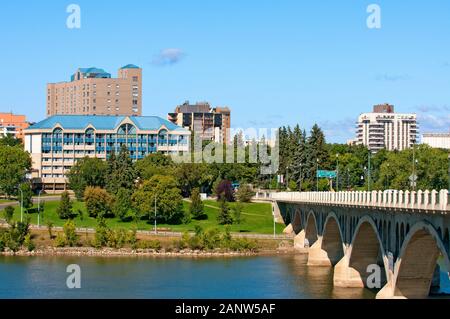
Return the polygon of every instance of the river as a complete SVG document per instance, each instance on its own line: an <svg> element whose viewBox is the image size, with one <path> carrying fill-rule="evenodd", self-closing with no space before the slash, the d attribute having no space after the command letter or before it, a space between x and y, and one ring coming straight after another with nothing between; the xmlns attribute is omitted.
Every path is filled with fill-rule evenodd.
<svg viewBox="0 0 450 319"><path fill-rule="evenodd" d="M221 259L140 258L55 257L0 257L0 299L20 299L25 298L38 299L59 298L57 299L78 298L173 299L199 298L274 299L351 298L375 298L375 293L366 289L354 289L334 288L332 282L332 268L306 267L306 255L269 256ZM66 271L66 267L71 264L78 264L81 269L81 289L67 289L66 280L69 275Z"/></svg>

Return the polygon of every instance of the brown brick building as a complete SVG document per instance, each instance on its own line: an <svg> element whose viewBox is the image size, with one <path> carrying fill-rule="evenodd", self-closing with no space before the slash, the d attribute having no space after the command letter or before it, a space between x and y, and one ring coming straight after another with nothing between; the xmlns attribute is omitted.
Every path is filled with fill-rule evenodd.
<svg viewBox="0 0 450 319"><path fill-rule="evenodd" d="M191 105L187 100L184 104L177 106L174 112L168 114L168 119L175 124L190 130L196 135L201 137L202 140L213 141L217 143L222 143L227 144L230 142L231 110L227 107L220 107L212 108L208 102L201 102Z"/></svg>
<svg viewBox="0 0 450 319"><path fill-rule="evenodd" d="M60 115L109 115L132 116L138 116L142 115L142 69L134 65L130 64L119 69L117 78L112 78L110 74L101 69L95 68L80 68L72 75L70 82L51 83L47 85L47 116Z"/></svg>

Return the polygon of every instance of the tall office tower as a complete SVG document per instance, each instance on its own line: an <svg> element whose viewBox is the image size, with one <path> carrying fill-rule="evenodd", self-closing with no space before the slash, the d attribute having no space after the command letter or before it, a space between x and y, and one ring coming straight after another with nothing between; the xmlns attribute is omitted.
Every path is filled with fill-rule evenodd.
<svg viewBox="0 0 450 319"><path fill-rule="evenodd" d="M12 113L0 113L0 138L4 136L11 135L19 139L24 139L24 135L23 130L29 127L29 123L26 121L26 117L23 115L16 115Z"/></svg>
<svg viewBox="0 0 450 319"><path fill-rule="evenodd" d="M110 74L101 69L95 68L80 68L71 77L71 82L51 83L47 85L47 116L60 115L106 115L129 116L142 116L142 69L134 65L130 64L119 69L117 78L112 78Z"/></svg>
<svg viewBox="0 0 450 319"><path fill-rule="evenodd" d="M419 126L418 126L416 114L406 114L394 113L394 105L385 104L374 106L374 111L371 113L360 114L357 125L357 139L356 144L367 146L373 153L383 149L390 150L404 150L412 147L417 143Z"/></svg>
<svg viewBox="0 0 450 319"><path fill-rule="evenodd" d="M169 113L168 118L171 122L192 131L196 136L200 136L201 140L212 141L219 143L228 144L230 140L231 112L228 107L220 107L212 108L208 102L202 102L192 105L188 101L177 107L173 113Z"/></svg>

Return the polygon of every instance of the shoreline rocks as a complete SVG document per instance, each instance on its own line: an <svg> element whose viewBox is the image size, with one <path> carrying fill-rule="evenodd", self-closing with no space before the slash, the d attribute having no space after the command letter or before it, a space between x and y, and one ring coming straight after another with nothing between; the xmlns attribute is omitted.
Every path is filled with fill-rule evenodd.
<svg viewBox="0 0 450 319"><path fill-rule="evenodd" d="M44 248L40 248L30 252L26 250L21 250L15 253L11 251L0 252L0 256L33 257L64 257L62 256L72 257L151 257L202 258L222 258L245 257L251 257L267 255L272 255L284 254L289 253L283 250L271 250L252 252L211 251L199 251L183 250L175 252L171 251L147 249L138 249L134 250L127 248L119 249L107 248L99 249L88 247L60 248L51 247Z"/></svg>

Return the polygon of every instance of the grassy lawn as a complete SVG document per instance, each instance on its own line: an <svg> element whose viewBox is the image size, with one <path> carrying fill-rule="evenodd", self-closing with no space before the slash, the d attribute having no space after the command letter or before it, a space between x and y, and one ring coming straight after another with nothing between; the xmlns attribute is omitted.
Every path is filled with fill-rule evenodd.
<svg viewBox="0 0 450 319"><path fill-rule="evenodd" d="M239 225L231 225L231 231L234 232L269 234L273 234L273 225L272 208L270 204L262 203L251 203L249 204L243 204L242 223ZM199 221L193 220L189 224L173 225L165 225L157 224L158 228L171 229L169 230L179 232L190 231L194 231L196 224L205 229L217 227L222 230L226 227L217 224L217 218L219 211L219 204L214 201L204 201L205 211L209 219ZM57 216L56 212L59 202L47 202L45 205L45 211L41 216L41 225L45 225L50 221L56 226L63 226L65 222ZM97 224L96 219L89 217L83 202L73 201L73 207L74 211L82 210L84 217L82 221L79 216L74 220L78 228L95 228ZM136 224L135 222L122 222L120 219L114 218L112 219L107 219L108 226L112 228L120 228L129 229L133 228ZM139 230L153 230L154 225L145 220L139 221L137 226ZM28 215L32 224L37 225L38 215L37 213ZM15 206L14 220L20 220L20 206ZM276 229L278 234L282 233L284 225L277 224ZM183 202L185 211L189 209L189 203ZM235 204L231 202L230 208ZM0 216L3 218L3 211ZM24 213L25 217L28 214Z"/></svg>

